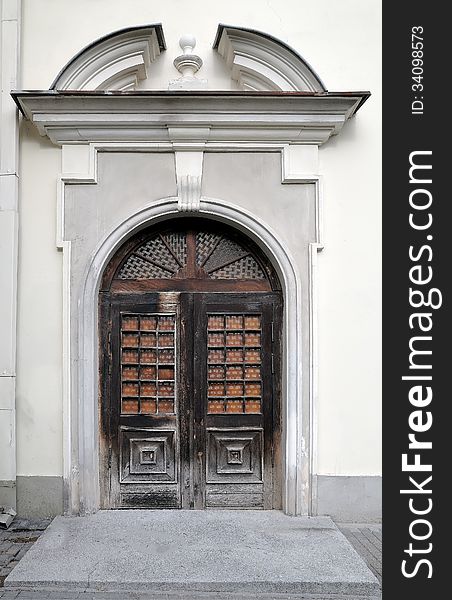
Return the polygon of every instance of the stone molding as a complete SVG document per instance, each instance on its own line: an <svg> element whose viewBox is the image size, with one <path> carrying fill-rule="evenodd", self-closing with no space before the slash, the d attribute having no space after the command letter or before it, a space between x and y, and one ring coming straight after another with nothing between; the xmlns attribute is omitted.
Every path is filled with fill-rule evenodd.
<svg viewBox="0 0 452 600"><path fill-rule="evenodd" d="M176 175L178 194L178 209L183 212L197 212L200 208L203 162L203 152L197 152L189 151L185 152L179 151L175 151L175 158Z"/></svg>
<svg viewBox="0 0 452 600"><path fill-rule="evenodd" d="M78 93L49 91L37 92L13 92L14 98L26 118L33 122L42 135L46 135L57 145L95 141L115 142L122 141L132 142L149 141L168 142L180 140L181 131L186 142L270 142L320 145L339 132L347 120L352 117L370 94L366 92L322 93L260 93L191 91L185 92ZM178 135L176 139L172 137L172 131L176 127Z"/></svg>
<svg viewBox="0 0 452 600"><path fill-rule="evenodd" d="M190 175L201 179L204 152L217 149L217 145L169 144L131 143L98 143L63 146L63 172L60 176L58 207L59 223L58 245L63 251L64 320L63 325L64 452L65 512L75 514L95 511L99 508L97 397L97 291L102 271L112 254L133 232L147 224L174 216L181 210L193 210L178 184L179 196L158 201L121 222L99 245L86 267L82 289L74 289L71 283L71 242L64 237L65 208L64 195L66 184L83 183L97 184L97 158L99 152L127 151L144 152L175 152L176 181ZM271 224L263 223L249 212L224 200L200 197L196 209L200 214L235 226L259 244L272 261L283 283L285 300L284 351L286 358L283 375L286 386L283 399L285 406L284 438L283 493L284 510L289 514L311 514L311 492L312 416L315 412L316 370L315 343L311 342L309 373L302 373L300 368L302 348L301 313L303 309L301 297L301 275L289 252L272 231ZM307 183L316 185L316 214L321 215L321 179L317 174L317 146L288 146L284 144L249 144L231 143L222 150L280 151L282 167L281 183ZM308 317L310 338L316 329L315 280L310 278L321 243L321 220L316 216L314 238L309 244L310 265L306 278L309 298ZM79 319L71 323L71 305L75 301L80 308ZM310 379L309 397L305 398L302 390L304 376ZM76 356L71 355L72 342L77 339L81 341Z"/></svg>

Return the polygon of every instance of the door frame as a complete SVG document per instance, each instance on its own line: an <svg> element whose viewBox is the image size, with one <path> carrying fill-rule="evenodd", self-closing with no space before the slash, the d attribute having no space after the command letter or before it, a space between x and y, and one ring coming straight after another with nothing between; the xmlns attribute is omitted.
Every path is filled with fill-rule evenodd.
<svg viewBox="0 0 452 600"><path fill-rule="evenodd" d="M64 242L63 266L64 276L64 346L63 350L64 372L63 384L64 406L64 445L65 514L89 514L100 509L98 410L98 293L103 272L113 254L135 233L148 226L180 215L178 196L158 200L124 218L106 234L93 253L86 256L82 276L76 280L72 278L71 242ZM311 514L311 502L313 491L311 478L312 410L316 387L314 375L316 367L313 331L315 311L314 276L317 247L315 243L309 244L309 260L304 264L297 263L284 243L269 224L240 207L223 200L202 197L198 213L200 217L223 222L240 230L258 244L275 268L281 283L284 301L282 355L282 489L283 509L286 514L299 515ZM308 282L303 291L302 280Z"/></svg>

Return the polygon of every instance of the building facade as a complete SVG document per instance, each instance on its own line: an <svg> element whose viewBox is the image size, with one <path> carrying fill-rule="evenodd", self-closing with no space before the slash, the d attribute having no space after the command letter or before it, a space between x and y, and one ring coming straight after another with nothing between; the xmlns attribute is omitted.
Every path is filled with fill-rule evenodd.
<svg viewBox="0 0 452 600"><path fill-rule="evenodd" d="M1 39L0 270L1 274L0 411L0 504L15 506L21 515L86 514L102 508L277 508L291 514L327 514L342 520L379 520L381 491L380 284L381 125L380 2L272 2L186 3L26 0L3 0Z"/></svg>

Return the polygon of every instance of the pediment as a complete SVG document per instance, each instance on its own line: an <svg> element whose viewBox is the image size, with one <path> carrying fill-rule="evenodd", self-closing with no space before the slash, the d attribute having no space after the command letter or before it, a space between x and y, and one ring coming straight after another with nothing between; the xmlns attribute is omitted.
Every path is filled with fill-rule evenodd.
<svg viewBox="0 0 452 600"><path fill-rule="evenodd" d="M66 64L52 83L49 89L62 91L73 90L85 91L112 90L128 91L135 90L139 81L144 80L151 76L151 65L166 48L161 24L156 24L119 30L95 41L83 49Z"/></svg>
<svg viewBox="0 0 452 600"><path fill-rule="evenodd" d="M322 92L326 91L326 87L310 65L291 47L271 35L247 28L219 25L215 40L214 47L226 62L230 70L232 79L237 82L240 90L257 91L291 91Z"/></svg>
<svg viewBox="0 0 452 600"><path fill-rule="evenodd" d="M115 31L93 42L84 48L65 65L50 86L50 90L67 91L127 91L163 89L167 86L161 86L161 72L157 78L153 71L153 63L159 60L166 47L162 24L150 24ZM213 86L205 79L204 89L254 91L290 91L321 92L326 91L326 87L310 65L305 61L301 55L285 43L268 34L250 29L219 24L212 48L225 62L225 70L217 75ZM175 58L174 65L179 69L178 64L184 55L196 60L201 66L203 61L190 49L188 53L185 49L181 56ZM169 66L166 82L174 81L174 68Z"/></svg>

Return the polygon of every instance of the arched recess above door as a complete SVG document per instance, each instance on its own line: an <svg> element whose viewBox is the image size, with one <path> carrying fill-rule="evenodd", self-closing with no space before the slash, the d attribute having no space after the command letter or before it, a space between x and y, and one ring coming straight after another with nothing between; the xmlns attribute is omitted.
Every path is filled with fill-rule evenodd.
<svg viewBox="0 0 452 600"><path fill-rule="evenodd" d="M104 273L101 290L110 290L116 292L127 292L131 290L192 291L264 291L279 290L280 286L276 273L267 258L253 242L230 227L206 220L182 218L139 232L124 244L110 261Z"/></svg>

